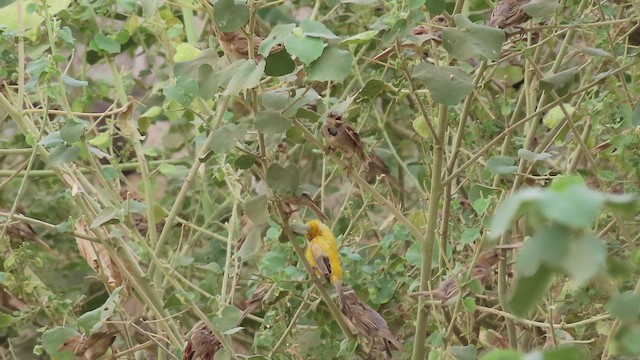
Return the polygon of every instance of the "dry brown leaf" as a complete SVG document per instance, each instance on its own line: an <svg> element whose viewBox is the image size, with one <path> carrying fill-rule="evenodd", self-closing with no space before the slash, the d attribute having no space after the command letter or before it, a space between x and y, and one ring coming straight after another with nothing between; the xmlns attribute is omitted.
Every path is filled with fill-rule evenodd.
<svg viewBox="0 0 640 360"><path fill-rule="evenodd" d="M106 248L101 244L76 237L76 242L81 256L86 260L88 264L95 272L104 276L108 287L111 291L120 286L123 285L123 280L122 275L117 266L111 258ZM86 226L83 226L82 220L77 221L75 226L77 232L87 234L85 230Z"/></svg>

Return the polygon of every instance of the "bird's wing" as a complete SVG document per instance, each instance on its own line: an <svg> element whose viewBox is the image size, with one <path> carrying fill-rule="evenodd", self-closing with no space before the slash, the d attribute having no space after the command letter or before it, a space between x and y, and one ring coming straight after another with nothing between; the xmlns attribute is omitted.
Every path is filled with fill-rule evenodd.
<svg viewBox="0 0 640 360"><path fill-rule="evenodd" d="M346 133L358 146L362 146L361 140L358 133L349 125L343 122L337 122L337 127L342 127Z"/></svg>
<svg viewBox="0 0 640 360"><path fill-rule="evenodd" d="M312 242L310 245L311 253L316 263L316 266L320 273L329 281L332 270L330 259L328 255L324 250L320 244L316 242Z"/></svg>

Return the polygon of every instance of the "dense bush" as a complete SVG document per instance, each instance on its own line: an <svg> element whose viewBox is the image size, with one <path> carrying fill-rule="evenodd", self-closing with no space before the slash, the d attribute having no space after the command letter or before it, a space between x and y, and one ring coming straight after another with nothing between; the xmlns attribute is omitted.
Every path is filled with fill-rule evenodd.
<svg viewBox="0 0 640 360"><path fill-rule="evenodd" d="M344 285L352 288L362 310L381 315L406 352L393 351L394 358L519 359L537 351L545 359L635 358L640 355L639 251L637 246L638 128L640 124L637 5L621 0L616 2L533 0L529 3L427 0L389 1L366 0L165 2L161 1L0 1L0 73L3 79L0 95L0 250L0 329L2 358L71 358L85 347L107 349L120 358L267 358L320 359L388 356L379 338L381 322L368 333L355 333L331 287L308 272L299 225L317 217L325 220L338 239ZM340 114L348 141L366 150L358 156L324 138L321 128L331 110Z"/></svg>

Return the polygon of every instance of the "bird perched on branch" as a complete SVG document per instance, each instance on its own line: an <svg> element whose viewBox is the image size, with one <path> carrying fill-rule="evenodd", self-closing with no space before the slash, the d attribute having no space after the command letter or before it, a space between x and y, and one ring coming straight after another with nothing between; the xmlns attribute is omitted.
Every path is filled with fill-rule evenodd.
<svg viewBox="0 0 640 360"><path fill-rule="evenodd" d="M221 348L221 344L207 325L202 322L198 322L192 329L187 336L187 343L184 350L182 360L213 360L216 353Z"/></svg>
<svg viewBox="0 0 640 360"><path fill-rule="evenodd" d="M58 348L59 351L68 351L73 352L76 360L96 360L106 353L107 351L116 340L116 334L120 331L111 331L107 332L99 332L91 334L87 339L80 336L73 336L65 340Z"/></svg>
<svg viewBox="0 0 640 360"><path fill-rule="evenodd" d="M404 347L395 337L390 331L387 323L381 315L360 299L352 288L348 287L343 287L345 302L341 307L341 311L357 331L361 335L365 337L371 344L372 352L376 347L376 340L381 338L385 353L387 359L391 359L392 355L392 348L402 352L404 351Z"/></svg>
<svg viewBox="0 0 640 360"><path fill-rule="evenodd" d="M47 243L44 242L29 223L17 221L14 218L7 228L6 233L11 240L22 242L27 241L36 242L40 244L48 250L52 250ZM16 209L16 214L20 214L24 212L22 206L18 205ZM11 211L0 209L0 213L8 215ZM0 225L0 233L4 224L4 220Z"/></svg>
<svg viewBox="0 0 640 360"><path fill-rule="evenodd" d="M337 244L334 236L330 228L318 220L311 220L306 224L309 228L306 236L309 242L306 252L306 259L314 269L318 276L325 279L334 286L339 297L342 303L346 304L342 287L342 269L340 263Z"/></svg>
<svg viewBox="0 0 640 360"><path fill-rule="evenodd" d="M133 224L143 237L148 233L149 228L148 219L147 221L146 213L134 212L130 212L130 217ZM137 202L144 203L144 198L139 192L129 189L122 187L119 193L122 201L132 200ZM156 231L158 235L161 233L165 225L165 220L162 218L156 218Z"/></svg>
<svg viewBox="0 0 640 360"><path fill-rule="evenodd" d="M492 12L489 21L487 22L487 26L496 27L504 29L520 25L525 23L532 18L521 8L531 0L501 0L496 6Z"/></svg>
<svg viewBox="0 0 640 360"><path fill-rule="evenodd" d="M429 24L424 24L418 25L412 29L411 33L412 37L410 39L406 40L399 46L400 50L409 49L414 49L416 53L426 60L429 55L429 51L424 47L432 41L437 44L442 43L442 37L443 29L448 26L448 19L442 15L438 15L433 18ZM384 60L397 50L395 45L392 45L377 55L372 59L375 61L382 61Z"/></svg>
<svg viewBox="0 0 640 360"><path fill-rule="evenodd" d="M495 249L481 253L476 262L471 270L470 278L479 280L482 285L486 286L490 280L493 273L493 266L497 264L500 261L501 257L500 249ZM460 295L460 289L454 275L441 282L440 284L436 289L429 291L411 293L412 296L423 296L432 298L444 302L448 302ZM470 269L466 265L460 273L464 274Z"/></svg>
<svg viewBox="0 0 640 360"><path fill-rule="evenodd" d="M249 42L246 36L239 32L226 32L216 31L219 42L225 53L231 60L244 59L249 59ZM265 39L256 35L252 36L253 55L255 60L259 61L263 59L263 56L258 53L260 45ZM283 48L281 44L276 44L270 51L271 54L279 51Z"/></svg>
<svg viewBox="0 0 640 360"><path fill-rule="evenodd" d="M324 137L328 141L329 145L325 150L326 153L337 150L341 151L350 164L354 154L359 157L363 165L364 170L368 171L371 160L365 151L363 145L357 132L349 125L343 121L343 113L332 110L328 115L321 127L321 131Z"/></svg>

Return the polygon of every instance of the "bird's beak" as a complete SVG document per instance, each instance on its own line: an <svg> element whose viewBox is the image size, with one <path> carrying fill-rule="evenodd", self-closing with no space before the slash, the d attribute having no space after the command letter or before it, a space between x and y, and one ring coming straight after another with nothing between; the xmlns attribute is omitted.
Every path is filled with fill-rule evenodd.
<svg viewBox="0 0 640 360"><path fill-rule="evenodd" d="M308 225L301 223L295 223L291 225L292 232L305 236L308 234L309 230L310 229Z"/></svg>

